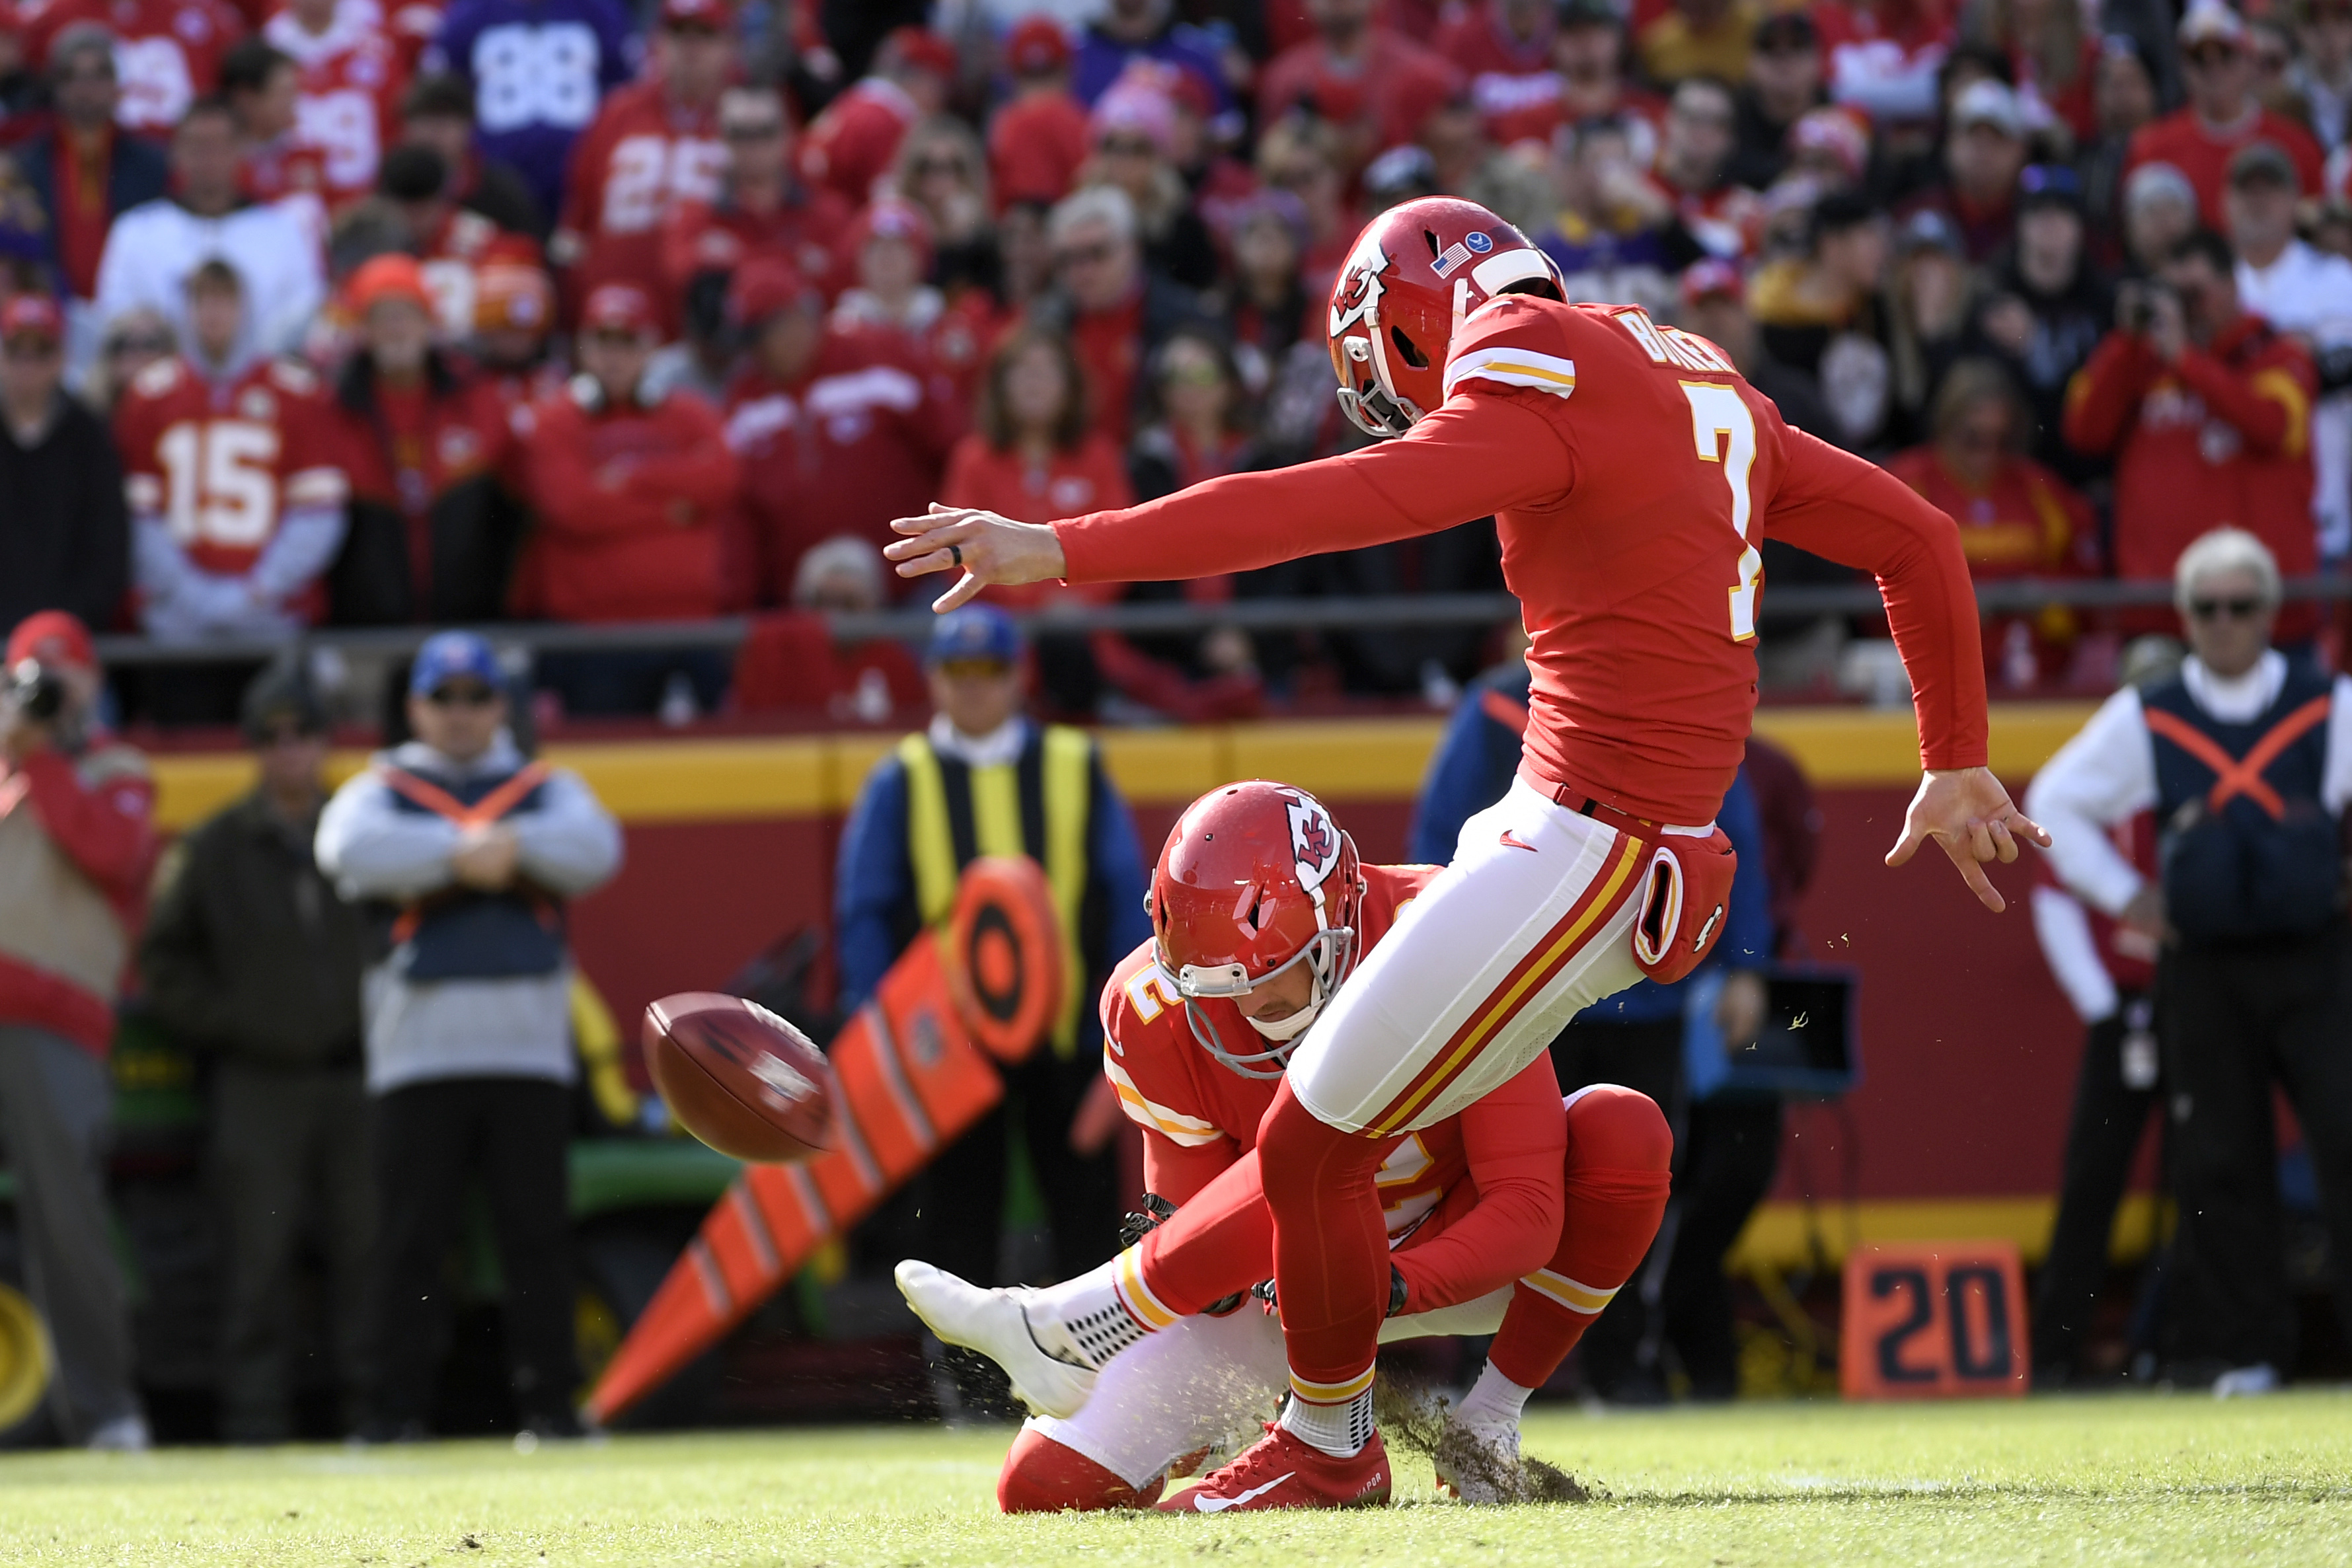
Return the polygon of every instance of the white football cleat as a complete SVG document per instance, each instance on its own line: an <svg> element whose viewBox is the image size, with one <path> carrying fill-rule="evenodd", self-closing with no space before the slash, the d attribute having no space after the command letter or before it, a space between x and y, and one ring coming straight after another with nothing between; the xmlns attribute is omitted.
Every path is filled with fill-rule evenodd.
<svg viewBox="0 0 2352 1568"><path fill-rule="evenodd" d="M1519 1429L1516 1422L1486 1422L1463 1418L1450 1409L1444 1414L1443 1433L1431 1459L1438 1482L1467 1505L1496 1505L1521 1501L1524 1494Z"/></svg>
<svg viewBox="0 0 2352 1568"><path fill-rule="evenodd" d="M983 1289L919 1260L905 1260L895 1268L894 1280L909 1306L942 1342L972 1349L989 1357L1007 1374L1013 1393L1033 1413L1065 1419L1076 1416L1091 1396L1097 1375L1094 1370L1053 1357L1039 1347L1024 1312L1027 1290Z"/></svg>

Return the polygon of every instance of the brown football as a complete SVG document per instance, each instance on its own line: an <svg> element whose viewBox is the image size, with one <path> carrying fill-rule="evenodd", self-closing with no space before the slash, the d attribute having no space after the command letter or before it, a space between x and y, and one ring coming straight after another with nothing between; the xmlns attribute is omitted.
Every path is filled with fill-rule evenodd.
<svg viewBox="0 0 2352 1568"><path fill-rule="evenodd" d="M647 1006L641 1037L650 1077L674 1117L698 1139L719 1153L754 1163L790 1163L828 1149L832 1140L831 1071L824 1059L803 1034L786 1019L751 1002L719 993L690 992L666 997Z"/></svg>

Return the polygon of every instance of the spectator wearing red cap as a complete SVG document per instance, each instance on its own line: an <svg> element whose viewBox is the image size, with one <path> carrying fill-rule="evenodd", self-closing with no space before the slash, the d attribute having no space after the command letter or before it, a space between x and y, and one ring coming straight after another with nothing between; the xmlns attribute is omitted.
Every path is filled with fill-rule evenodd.
<svg viewBox="0 0 2352 1568"><path fill-rule="evenodd" d="M1374 18L1374 0L1307 0L1317 36L1283 52L1266 66L1257 85L1260 123L1268 124L1302 109L1339 129L1342 171L1351 178L1373 155L1389 147L1414 141L1429 115L1464 87L1461 73L1453 64Z"/></svg>
<svg viewBox="0 0 2352 1568"><path fill-rule="evenodd" d="M667 289L662 267L662 225L684 202L711 202L719 193L728 152L718 133L718 102L737 64L737 47L726 0L664 0L646 77L611 93L572 152L562 213L549 254L560 271L569 269L572 298L583 298L607 281L631 283L656 307L656 329L667 336L677 324L677 303Z"/></svg>
<svg viewBox="0 0 2352 1568"><path fill-rule="evenodd" d="M941 467L962 426L962 412L950 382L903 333L854 323L827 325L821 291L781 259L760 258L737 272L729 312L751 340L750 362L729 391L726 439L742 464L749 585L763 604L787 601L801 556L819 541L845 533L881 544L890 540L889 519L920 511L938 495Z"/></svg>
<svg viewBox="0 0 2352 1568"><path fill-rule="evenodd" d="M2097 521L2087 501L2056 475L2024 455L2031 419L2005 370L1995 361L1969 358L1951 367L1931 405L1932 441L1895 455L1887 469L1956 521L1974 580L2098 576L2101 568ZM2063 673L2081 626L2071 608L2053 604L2038 613L1989 619L1982 642L1989 673L1995 685L2025 691Z"/></svg>
<svg viewBox="0 0 2352 1568"><path fill-rule="evenodd" d="M902 331L953 385L959 401L969 407L981 371L985 347L996 334L996 322L984 291L963 288L951 302L942 290L925 282L933 266L931 228L921 209L899 197L877 198L854 223L844 238L841 267L856 282L839 297L833 312L835 325Z"/></svg>
<svg viewBox="0 0 2352 1568"><path fill-rule="evenodd" d="M992 113L987 129L990 168L996 198L1001 204L1021 201L1052 204L1069 192L1088 152L1087 111L1070 91L1072 50L1067 35L1052 16L1034 14L1020 20L1004 39L1002 58L1014 83L1013 96Z"/></svg>
<svg viewBox="0 0 2352 1568"><path fill-rule="evenodd" d="M59 1375L51 1387L50 1405L67 1442L100 1448L145 1448L150 1437L134 1391L127 1307L103 1186L112 1098L106 1061L114 1028L114 1010L156 850L151 781L143 757L97 731L91 720L102 678L87 629L69 613L50 609L16 623L5 648L9 682L0 713L0 1130L17 1184L16 1202L31 1291L56 1352Z"/></svg>
<svg viewBox="0 0 2352 1568"><path fill-rule="evenodd" d="M2183 107L2143 127L2132 136L2126 157L2126 176L2142 164L2159 161L2181 170L2196 192L2204 225L2219 231L2227 227L2226 193L2230 162L2239 151L2257 141L2270 141L2286 153L2294 169L2301 195L2316 197L2323 189L2323 154L2304 127L2263 106L2256 92L2251 44L2243 19L2220 0L2193 0L2176 30L2189 100Z"/></svg>
<svg viewBox="0 0 2352 1568"><path fill-rule="evenodd" d="M731 531L739 471L716 414L699 399L677 393L648 401L642 382L659 332L654 303L634 284L606 284L588 296L577 338L578 373L562 392L532 406L524 430L528 496L538 527L522 576L527 608L550 619L578 622L700 619L728 606L730 585L721 580L722 542ZM541 674L575 713L650 712L674 673L688 674L703 706L715 705L723 675L710 661L613 654L542 661Z"/></svg>
<svg viewBox="0 0 2352 1568"><path fill-rule="evenodd" d="M59 32L51 47L46 74L56 122L10 152L48 220L49 255L80 315L96 294L99 267L109 227L120 214L165 194L169 172L163 153L150 141L119 131L113 120L121 94L111 36L98 24L81 23Z"/></svg>
<svg viewBox="0 0 2352 1568"><path fill-rule="evenodd" d="M520 532L520 516L496 483L511 438L506 411L496 389L434 346L435 307L424 268L410 256L387 254L362 264L347 284L346 301L361 342L334 380L333 411L352 492L348 537L329 580L332 620L341 624L478 622L497 619L502 611Z"/></svg>
<svg viewBox="0 0 2352 1568"><path fill-rule="evenodd" d="M218 89L222 57L249 30L246 19L224 0L57 0L37 9L28 21L23 37L26 60L36 70L47 68L55 41L76 24L97 24L113 36L121 90L115 110L118 123L128 131L159 139L171 133L195 100Z"/></svg>
<svg viewBox="0 0 2352 1568"><path fill-rule="evenodd" d="M1134 208L1146 266L1189 289L1205 288L1216 282L1222 268L1206 225L1194 208L1193 193L1174 159L1179 112L1169 88L1182 74L1163 67L1138 64L1097 101L1087 121L1092 153L1077 178L1081 185L1113 185L1126 193Z"/></svg>
<svg viewBox="0 0 2352 1568"><path fill-rule="evenodd" d="M0 306L0 495L6 497L6 522L0 526L0 622L12 625L44 606L63 606L89 624L110 625L120 612L128 589L129 528L119 462L105 425L81 403L62 392L64 320L57 303L47 296L25 293Z"/></svg>
<svg viewBox="0 0 2352 1568"><path fill-rule="evenodd" d="M798 178L793 169L789 120L782 96L772 87L736 86L727 89L719 101L719 129L727 151L721 186L712 198L681 200L665 222L661 240L662 282L672 297L682 299L698 287L708 294L714 315L724 299L726 281L745 260L755 256L779 256L808 277L826 280L834 273L834 246L850 225L856 209L835 191Z"/></svg>
<svg viewBox="0 0 2352 1568"><path fill-rule="evenodd" d="M873 196L876 182L891 167L904 137L915 123L943 110L958 69L955 50L945 39L923 28L901 27L889 34L877 51L870 73L835 98L811 124L798 152L799 167L805 180L829 187L856 207Z"/></svg>
<svg viewBox="0 0 2352 1568"><path fill-rule="evenodd" d="M298 71L296 109L301 141L319 154L329 202L337 206L373 190L383 152L396 133L405 71L386 26L386 10L331 0L288 0L287 6L265 22L259 35L290 61Z"/></svg>

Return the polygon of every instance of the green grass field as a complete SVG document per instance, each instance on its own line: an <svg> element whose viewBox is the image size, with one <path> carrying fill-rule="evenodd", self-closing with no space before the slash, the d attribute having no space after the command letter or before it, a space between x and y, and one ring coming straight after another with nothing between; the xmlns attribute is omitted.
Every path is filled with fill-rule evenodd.
<svg viewBox="0 0 2352 1568"><path fill-rule="evenodd" d="M2224 1404L2189 1396L1899 1407L1788 1404L1598 1417L1547 1410L1531 1420L1528 1447L1609 1494L1591 1504L1475 1511L1433 1498L1426 1467L1404 1464L1399 1508L1384 1513L1178 1518L1146 1515L1003 1520L992 1512L992 1478L1010 1433L867 1428L550 1445L529 1456L487 1441L381 1450L183 1451L132 1458L41 1454L0 1459L0 1563L10 1564L606 1564L1325 1563L1730 1564L2352 1562L2352 1393L2312 1392Z"/></svg>

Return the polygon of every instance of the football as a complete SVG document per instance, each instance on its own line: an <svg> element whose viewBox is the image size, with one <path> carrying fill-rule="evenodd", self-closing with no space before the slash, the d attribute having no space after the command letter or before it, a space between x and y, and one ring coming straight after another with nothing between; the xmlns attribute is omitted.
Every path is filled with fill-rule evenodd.
<svg viewBox="0 0 2352 1568"><path fill-rule="evenodd" d="M829 1147L832 1140L831 1073L824 1057L794 1025L757 1004L720 993L686 992L661 998L646 1007L641 1037L652 1082L678 1123L713 1150L757 1164L801 1161Z"/></svg>

